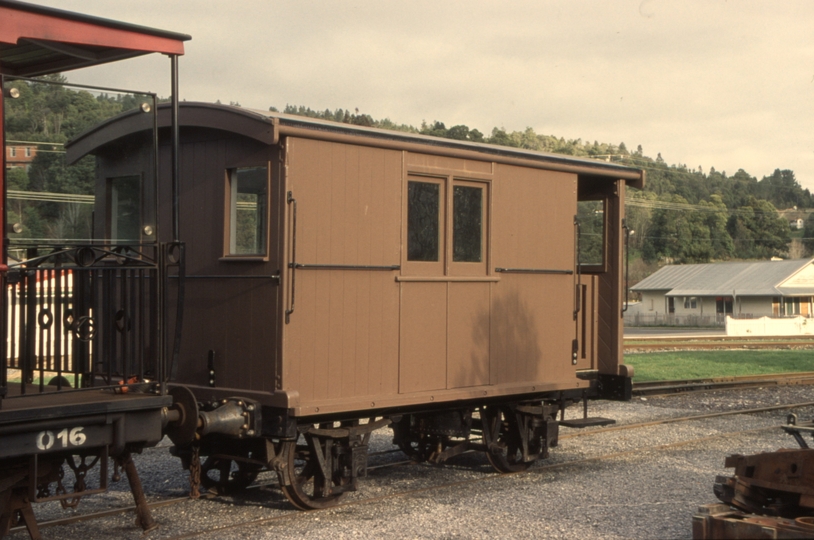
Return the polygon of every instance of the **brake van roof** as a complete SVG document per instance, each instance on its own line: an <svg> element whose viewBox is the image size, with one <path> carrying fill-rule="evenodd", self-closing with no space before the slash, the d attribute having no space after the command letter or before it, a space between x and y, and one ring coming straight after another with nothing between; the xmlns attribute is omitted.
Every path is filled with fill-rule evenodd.
<svg viewBox="0 0 814 540"><path fill-rule="evenodd" d="M626 180L633 187L643 187L645 172L640 169L597 160L496 145L435 137L421 134L360 126L268 111L250 109L230 105L190 102L181 102L179 120L181 128L191 127L215 129L231 132L269 144L276 144L282 136L297 136L307 138L344 141L373 146L388 147L442 155L458 155L481 160L488 157L497 161L518 161L553 169ZM94 127L66 144L69 162L90 153L94 153L105 144L151 127L137 112L129 112ZM170 116L168 106L159 106L159 127L169 126Z"/></svg>

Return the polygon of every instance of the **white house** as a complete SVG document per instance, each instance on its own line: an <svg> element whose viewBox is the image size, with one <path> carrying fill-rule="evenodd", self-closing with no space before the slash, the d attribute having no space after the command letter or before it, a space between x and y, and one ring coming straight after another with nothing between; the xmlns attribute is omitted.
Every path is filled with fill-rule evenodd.
<svg viewBox="0 0 814 540"><path fill-rule="evenodd" d="M730 262L703 264L671 265L663 267L630 289L641 294L641 301L636 312L626 318L626 324L655 324L722 325L727 314L736 318L779 317L801 315L805 317L814 317L814 259L796 259L792 260L750 262Z"/></svg>

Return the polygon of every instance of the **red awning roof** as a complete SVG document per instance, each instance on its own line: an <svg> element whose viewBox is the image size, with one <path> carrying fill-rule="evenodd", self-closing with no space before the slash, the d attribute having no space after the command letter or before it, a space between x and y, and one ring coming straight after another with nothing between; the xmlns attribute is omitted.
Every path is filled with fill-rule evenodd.
<svg viewBox="0 0 814 540"><path fill-rule="evenodd" d="M0 0L0 74L29 77L70 70L152 53L179 55L184 53L184 42L192 38L187 35L151 28L10 0Z"/></svg>

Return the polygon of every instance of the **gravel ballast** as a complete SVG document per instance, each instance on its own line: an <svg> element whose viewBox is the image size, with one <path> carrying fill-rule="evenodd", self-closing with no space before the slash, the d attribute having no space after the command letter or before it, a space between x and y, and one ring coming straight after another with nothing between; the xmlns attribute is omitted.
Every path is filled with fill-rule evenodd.
<svg viewBox="0 0 814 540"><path fill-rule="evenodd" d="M562 428L560 445L551 450L551 458L538 462L526 473L502 476L494 473L482 454L465 454L441 466L422 464L373 469L360 483L360 491L346 495L347 502L374 500L308 513L294 511L275 485L249 489L239 495L190 500L152 510L161 527L147 536L155 539L186 535L206 539L257 538L424 538L431 539L482 538L691 538L691 519L698 506L716 501L711 489L716 475L732 473L723 467L727 454L750 454L797 446L779 427L790 410L754 414L736 415L617 431L594 428L597 433L569 438L565 437L580 430ZM620 425L666 418L814 401L814 391L805 385L641 398L628 403L593 402L589 414L617 419ZM187 474L165 448L154 448L134 457L150 502L185 496L189 488ZM86 522L42 529L44 538L142 538L142 531L134 526L134 514L128 513ZM105 494L85 498L77 510L63 510L54 502L34 507L40 522L65 516L133 505L125 478ZM392 448L390 430L384 429L373 435L371 453ZM405 460L400 452L371 457L370 465ZM794 410L803 421L814 417L814 406ZM263 472L259 481L276 484L275 475ZM581 407L570 408L568 417L579 417ZM28 538L23 530L9 536L16 539ZM231 528L223 528L252 521L258 523Z"/></svg>

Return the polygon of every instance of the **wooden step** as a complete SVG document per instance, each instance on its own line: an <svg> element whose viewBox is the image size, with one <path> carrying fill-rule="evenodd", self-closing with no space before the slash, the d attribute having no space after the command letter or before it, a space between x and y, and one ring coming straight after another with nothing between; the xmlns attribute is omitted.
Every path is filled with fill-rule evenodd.
<svg viewBox="0 0 814 540"><path fill-rule="evenodd" d="M582 429L588 427L605 426L617 423L614 419L598 417L590 417L588 418L584 418L564 420L559 420L559 425L567 427Z"/></svg>

